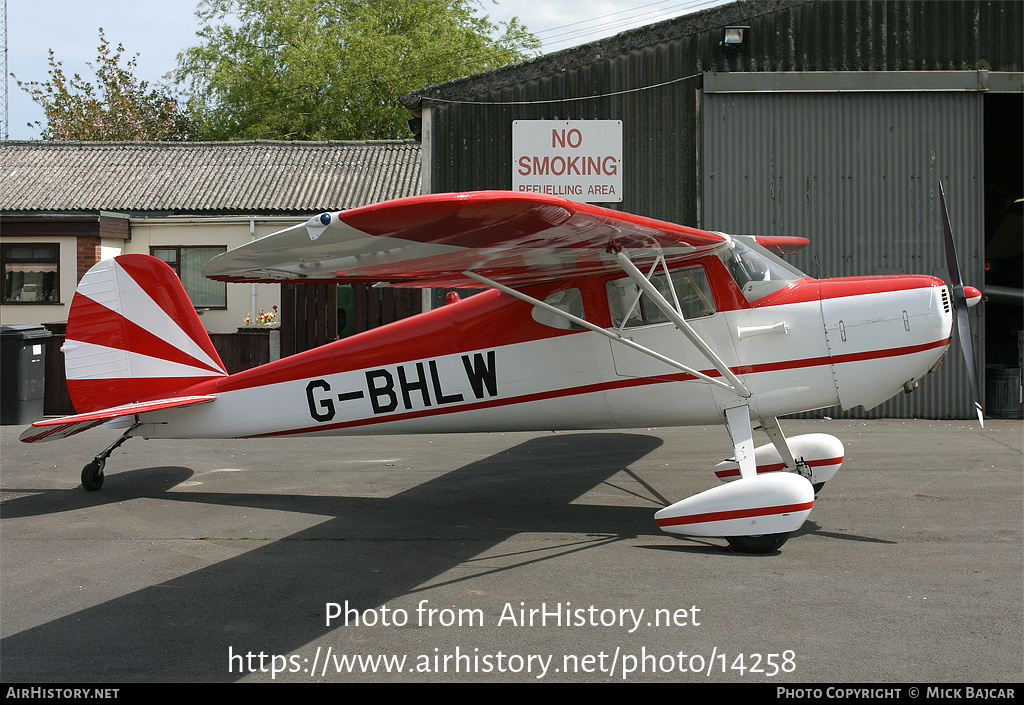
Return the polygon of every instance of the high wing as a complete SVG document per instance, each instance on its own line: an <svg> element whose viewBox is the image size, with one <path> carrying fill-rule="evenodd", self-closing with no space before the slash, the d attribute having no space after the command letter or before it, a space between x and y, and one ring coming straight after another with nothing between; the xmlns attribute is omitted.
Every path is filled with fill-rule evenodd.
<svg viewBox="0 0 1024 705"><path fill-rule="evenodd" d="M728 244L728 236L545 195L500 190L418 196L313 217L307 222L267 236L213 258L203 270L206 277L227 282L306 281L384 282L394 286L427 287L480 287L480 282L463 274L468 271L497 282L522 286L595 274L621 272L612 252L634 249L643 260L662 256L668 265L695 258Z"/></svg>

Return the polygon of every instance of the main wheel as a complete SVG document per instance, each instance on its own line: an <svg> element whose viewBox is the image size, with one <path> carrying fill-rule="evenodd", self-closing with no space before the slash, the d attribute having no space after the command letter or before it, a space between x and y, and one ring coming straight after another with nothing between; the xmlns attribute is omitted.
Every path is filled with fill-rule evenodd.
<svg viewBox="0 0 1024 705"><path fill-rule="evenodd" d="M730 547L739 552L758 554L762 554L771 553L778 550L786 542L790 535L790 531L783 533L771 534L752 536L740 536L726 537Z"/></svg>
<svg viewBox="0 0 1024 705"><path fill-rule="evenodd" d="M88 491L95 491L101 488L104 480L103 463L96 461L92 461L83 468L81 478L83 487Z"/></svg>

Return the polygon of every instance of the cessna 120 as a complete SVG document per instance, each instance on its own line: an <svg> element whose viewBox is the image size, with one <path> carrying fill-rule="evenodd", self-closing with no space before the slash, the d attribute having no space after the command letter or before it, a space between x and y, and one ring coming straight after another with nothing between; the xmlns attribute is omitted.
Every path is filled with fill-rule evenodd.
<svg viewBox="0 0 1024 705"><path fill-rule="evenodd" d="M664 531L681 535L725 538L737 551L772 552L806 520L820 487L835 475L845 457L842 442L824 433L785 437L778 416L835 405L872 407L902 391L909 391L941 361L950 343L954 306L969 367L974 370L966 308L980 299L980 292L961 283L944 201L942 205L951 287L931 276L879 276L814 280L774 256L808 244L802 237L731 237L548 196L505 191L418 196L319 216L213 258L203 272L210 278L228 282L357 282L412 287L486 288L483 292L419 315L229 376L173 270L154 257L130 254L99 262L83 277L73 299L63 348L69 390L78 415L36 422L21 435L23 442L52 441L107 423L127 430L82 470L86 490L100 489L106 457L127 438L234 438L291 435L393 434L626 428L726 423L735 455L714 469L724 483L662 509L653 518ZM752 431L759 425L771 442L754 448Z"/></svg>

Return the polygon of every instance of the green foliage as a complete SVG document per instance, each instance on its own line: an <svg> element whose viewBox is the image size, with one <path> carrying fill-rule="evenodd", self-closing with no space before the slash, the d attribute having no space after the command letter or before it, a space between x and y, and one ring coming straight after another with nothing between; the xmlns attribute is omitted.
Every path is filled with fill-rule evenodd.
<svg viewBox="0 0 1024 705"><path fill-rule="evenodd" d="M69 80L63 71L62 62L56 61L53 50L49 51L50 79L45 82L16 82L45 110L46 126L38 121L28 125L40 130L42 139L83 141L188 140L197 137L196 126L172 96L158 89L150 89L147 81L139 81L134 75L137 65L137 54L122 68L121 63L124 47L120 44L113 51L101 28L97 62L86 64L95 72L97 81L95 85L76 73Z"/></svg>
<svg viewBox="0 0 1024 705"><path fill-rule="evenodd" d="M202 43L179 54L174 79L187 86L190 110L199 117L204 139L392 139L408 137L407 113L396 100L400 94L522 60L538 49L541 43L515 20L500 27L475 14L477 0L201 0L196 13L201 22Z"/></svg>

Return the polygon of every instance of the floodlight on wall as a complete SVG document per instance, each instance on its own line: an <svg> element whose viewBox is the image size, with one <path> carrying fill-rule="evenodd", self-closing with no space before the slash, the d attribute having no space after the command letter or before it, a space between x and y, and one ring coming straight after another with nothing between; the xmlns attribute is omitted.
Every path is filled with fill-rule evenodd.
<svg viewBox="0 0 1024 705"><path fill-rule="evenodd" d="M750 26L728 26L723 28L723 37L720 46L724 52L736 52L745 50L745 44L749 36Z"/></svg>

